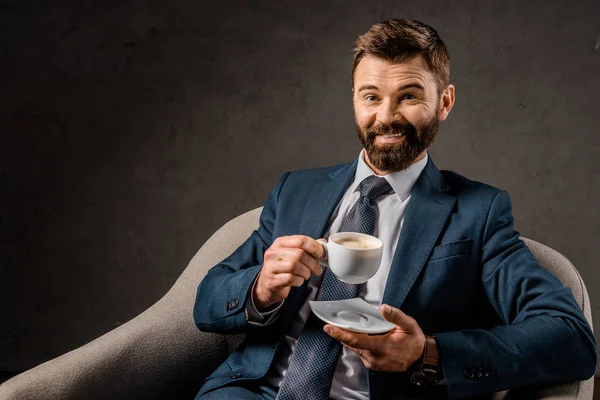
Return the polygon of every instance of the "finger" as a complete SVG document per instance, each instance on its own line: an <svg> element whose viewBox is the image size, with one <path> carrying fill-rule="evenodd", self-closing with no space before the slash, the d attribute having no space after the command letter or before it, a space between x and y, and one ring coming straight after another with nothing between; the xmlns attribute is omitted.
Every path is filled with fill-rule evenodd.
<svg viewBox="0 0 600 400"><path fill-rule="evenodd" d="M388 321L392 323L406 331L414 331L419 326L414 319L403 312L400 309L384 304L380 308L381 315Z"/></svg>
<svg viewBox="0 0 600 400"><path fill-rule="evenodd" d="M302 277L299 277L290 273L284 273L278 274L273 276L272 281L274 289L282 289L287 287L292 286L298 287L303 285L305 281Z"/></svg>
<svg viewBox="0 0 600 400"><path fill-rule="evenodd" d="M310 253L318 260L324 260L326 257L326 252L324 246L318 242L325 243L327 243L327 239L321 238L316 240L313 239L313 241L314 247L315 251Z"/></svg>
<svg viewBox="0 0 600 400"><path fill-rule="evenodd" d="M313 257L313 255L308 253L305 250L301 250L302 254L300 255L299 262L307 268L309 269L312 274L319 275L322 273L322 268L318 260Z"/></svg>
<svg viewBox="0 0 600 400"><path fill-rule="evenodd" d="M343 346L351 350L357 354L360 357L361 361L365 367L366 368L370 370L376 370L376 361L374 355L369 351L360 349L356 349L348 346Z"/></svg>
<svg viewBox="0 0 600 400"><path fill-rule="evenodd" d="M354 352L362 358L365 359L368 357L368 354L372 354L368 351L363 349L357 348L352 347L342 343L343 346L348 349Z"/></svg>
<svg viewBox="0 0 600 400"><path fill-rule="evenodd" d="M333 338L339 341L343 344L349 347L356 349L370 350L370 346L368 344L368 338L366 338L366 335L352 332L330 325L326 324L323 329L328 334Z"/></svg>
<svg viewBox="0 0 600 400"><path fill-rule="evenodd" d="M313 256L302 249L296 248L281 248L280 253L286 257L295 260L308 269L309 276L311 274L319 275L323 272L319 263Z"/></svg>
<svg viewBox="0 0 600 400"><path fill-rule="evenodd" d="M280 236L275 239L272 244L269 248L272 249L283 247L284 247L284 243L288 240L289 236Z"/></svg>
<svg viewBox="0 0 600 400"><path fill-rule="evenodd" d="M310 269L305 265L299 262L295 262L293 265L291 273L297 276L301 277L305 280L311 279L310 278L312 271L311 269Z"/></svg>
<svg viewBox="0 0 600 400"><path fill-rule="evenodd" d="M317 243L323 244L327 244L328 242L327 240L323 238L316 239ZM327 255L324 247L323 249L323 253L321 258L319 258L319 260L323 260L326 259ZM325 246L320 246L323 247Z"/></svg>
<svg viewBox="0 0 600 400"><path fill-rule="evenodd" d="M284 247L282 246L270 248L265 254L265 260L275 263L283 263L282 265L276 268L278 272L291 272L293 265L292 260L298 261L308 269L308 274L320 275L323 272L319 262L315 259L313 255L309 253L301 247ZM301 244L299 240L286 239L282 239L282 244L288 246ZM303 237L311 240L309 237Z"/></svg>
<svg viewBox="0 0 600 400"><path fill-rule="evenodd" d="M324 259L325 255L325 251L322 246L314 239L307 236L301 235L294 235L292 236L282 237L281 244L283 247L300 248L304 250L318 260Z"/></svg>
<svg viewBox="0 0 600 400"><path fill-rule="evenodd" d="M295 249L280 249L280 256L276 261L271 261L272 265L271 270L273 274L290 273L303 278L304 280L308 280L313 272L314 271L303 263L304 262L297 261L297 258L303 259L303 257L295 254L297 252L303 252L303 250ZM303 256L309 260L313 258L308 255ZM315 266L310 265L314 270Z"/></svg>

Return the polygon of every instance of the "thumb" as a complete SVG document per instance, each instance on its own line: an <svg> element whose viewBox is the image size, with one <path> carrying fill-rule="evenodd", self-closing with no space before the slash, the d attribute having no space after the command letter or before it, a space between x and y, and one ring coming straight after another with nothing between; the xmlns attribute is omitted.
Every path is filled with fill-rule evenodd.
<svg viewBox="0 0 600 400"><path fill-rule="evenodd" d="M412 331L415 330L416 325L416 321L411 317L406 314L399 309L386 304L383 304L380 308L381 313L385 320L392 323L401 328Z"/></svg>

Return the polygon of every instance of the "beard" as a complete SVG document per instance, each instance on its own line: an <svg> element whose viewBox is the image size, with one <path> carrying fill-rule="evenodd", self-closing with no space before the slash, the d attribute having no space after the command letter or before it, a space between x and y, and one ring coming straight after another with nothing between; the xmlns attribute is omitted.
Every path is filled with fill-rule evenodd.
<svg viewBox="0 0 600 400"><path fill-rule="evenodd" d="M418 156L424 152L433 142L437 136L439 123L437 110L432 117L424 123L416 126L408 122L403 122L397 121L390 124L378 124L364 129L359 126L355 117L355 125L358 136L367 154L369 160L379 171L395 172L404 170L414 163ZM395 134L402 134L405 139L399 143L393 143L375 144L376 136Z"/></svg>

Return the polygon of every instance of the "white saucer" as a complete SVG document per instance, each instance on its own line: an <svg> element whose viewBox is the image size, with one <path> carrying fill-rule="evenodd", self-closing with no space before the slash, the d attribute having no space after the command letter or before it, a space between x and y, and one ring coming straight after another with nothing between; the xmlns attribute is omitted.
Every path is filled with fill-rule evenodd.
<svg viewBox="0 0 600 400"><path fill-rule="evenodd" d="M315 315L325 322L334 326L358 333L378 334L387 332L393 329L395 325L385 320L381 315L379 309L360 298L334 301L309 301L310 306Z"/></svg>

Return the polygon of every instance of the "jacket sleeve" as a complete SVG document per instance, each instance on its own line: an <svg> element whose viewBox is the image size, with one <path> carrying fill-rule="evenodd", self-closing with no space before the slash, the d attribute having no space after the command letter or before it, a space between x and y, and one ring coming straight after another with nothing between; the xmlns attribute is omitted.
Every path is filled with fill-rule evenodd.
<svg viewBox="0 0 600 400"><path fill-rule="evenodd" d="M504 324L489 330L466 330L436 334L442 366L451 398L464 397L524 386L533 386L588 379L595 373L597 350L593 333L569 288L564 287L558 279L540 265L514 230L510 198L506 192L499 192L492 201L483 233L482 248L482 282L487 297Z"/></svg>
<svg viewBox="0 0 600 400"><path fill-rule="evenodd" d="M207 274L198 287L193 312L196 325L201 331L224 333L243 332L254 326L247 322L245 311L249 290L262 266L264 253L274 241L273 232L278 204L279 195L289 172L282 176L268 198L261 213L258 229L252 232L251 236L227 258L209 270Z"/></svg>

